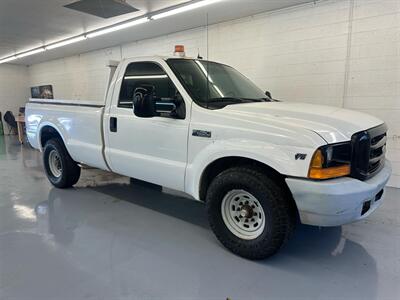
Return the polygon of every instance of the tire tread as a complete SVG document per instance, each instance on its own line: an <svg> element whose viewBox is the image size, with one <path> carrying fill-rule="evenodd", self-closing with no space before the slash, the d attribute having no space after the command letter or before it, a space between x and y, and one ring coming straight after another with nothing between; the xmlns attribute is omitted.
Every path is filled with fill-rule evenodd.
<svg viewBox="0 0 400 300"><path fill-rule="evenodd" d="M81 173L81 169L76 162L72 159L67 150L62 140L58 138L54 138L49 140L46 144L44 148L44 152L43 156L46 173L49 180L52 184L58 188L68 188L74 185L78 182ZM51 175L51 172L48 168L48 162L46 161L48 158L48 153L52 148L57 150L63 162L63 171L60 180L56 181Z"/></svg>
<svg viewBox="0 0 400 300"><path fill-rule="evenodd" d="M255 260L264 259L276 253L289 239L295 227L295 214L286 192L283 187L264 173L253 166L241 166L228 169L217 175L212 182L207 192L206 203L208 217L211 228L222 244L233 252L243 257ZM223 186L236 180L239 185L241 181L252 182L254 189L261 191L267 189L272 196L269 200L269 204L273 212L274 218L272 225L272 235L270 239L245 241L238 238L231 233L226 234L227 229L223 231L220 227L222 222L216 222L217 214L220 214L220 209L216 212L219 206L215 204L216 201L220 205L221 201L219 191Z"/></svg>

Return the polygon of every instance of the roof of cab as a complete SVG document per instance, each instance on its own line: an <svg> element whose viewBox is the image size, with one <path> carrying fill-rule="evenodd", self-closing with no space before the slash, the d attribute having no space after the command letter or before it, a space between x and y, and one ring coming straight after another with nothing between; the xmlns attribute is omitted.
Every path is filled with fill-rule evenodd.
<svg viewBox="0 0 400 300"><path fill-rule="evenodd" d="M181 60L188 59L196 59L192 57L186 57L188 56L183 57L175 56L166 56L158 55L154 55L152 56L145 56L129 57L122 60L123 61L135 59L133 60L148 60L161 59L167 61L165 60L172 59L183 59Z"/></svg>

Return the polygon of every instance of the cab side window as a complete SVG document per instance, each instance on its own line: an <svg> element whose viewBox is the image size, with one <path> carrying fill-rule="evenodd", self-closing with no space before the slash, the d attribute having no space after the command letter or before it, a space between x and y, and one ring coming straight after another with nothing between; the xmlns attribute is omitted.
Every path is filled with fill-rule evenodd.
<svg viewBox="0 0 400 300"><path fill-rule="evenodd" d="M151 87L154 91L154 95L156 98L161 100L166 99L172 99L176 98L178 103L179 101L183 102L178 105L185 105L173 83L163 69L158 64L150 62L136 62L128 65L122 83L118 103L118 107L125 108L132 108L133 106L134 94L136 89L142 87Z"/></svg>

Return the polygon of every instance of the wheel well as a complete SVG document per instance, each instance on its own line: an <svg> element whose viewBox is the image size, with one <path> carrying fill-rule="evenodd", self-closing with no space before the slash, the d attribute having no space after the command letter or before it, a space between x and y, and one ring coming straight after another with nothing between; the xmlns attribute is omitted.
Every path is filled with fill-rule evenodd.
<svg viewBox="0 0 400 300"><path fill-rule="evenodd" d="M277 171L269 166L256 160L240 157L225 157L216 160L206 167L201 177L199 190L199 194L200 200L205 201L206 195L208 188L212 181L217 175L226 170L232 167L245 166L253 167L260 171L264 174L268 175L271 179L277 182L288 194L293 201L294 204L293 198L289 189L285 181L285 177Z"/></svg>
<svg viewBox="0 0 400 300"><path fill-rule="evenodd" d="M62 141L63 141L61 136L58 132L57 130L50 126L44 126L41 131L40 140L42 148L46 145L47 141L54 138L58 138Z"/></svg>
<svg viewBox="0 0 400 300"><path fill-rule="evenodd" d="M289 204L293 213L293 217L299 222L300 219L298 209L291 192L285 181L285 176L281 174L277 171L269 166L256 160L240 157L225 157L216 160L206 167L206 169L204 170L200 180L199 195L201 201L205 201L206 196L208 188L212 181L217 175L226 170L232 167L247 166L252 167L267 175L279 185L282 189L290 203Z"/></svg>

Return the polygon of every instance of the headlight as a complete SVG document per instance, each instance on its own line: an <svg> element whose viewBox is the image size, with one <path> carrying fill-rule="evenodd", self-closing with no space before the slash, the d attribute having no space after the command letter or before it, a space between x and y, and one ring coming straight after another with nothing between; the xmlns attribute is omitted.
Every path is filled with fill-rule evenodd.
<svg viewBox="0 0 400 300"><path fill-rule="evenodd" d="M351 146L349 141L345 143L341 143L323 146L318 149L314 154L311 161L309 170L308 177L312 179L326 179L340 177L350 175Z"/></svg>

